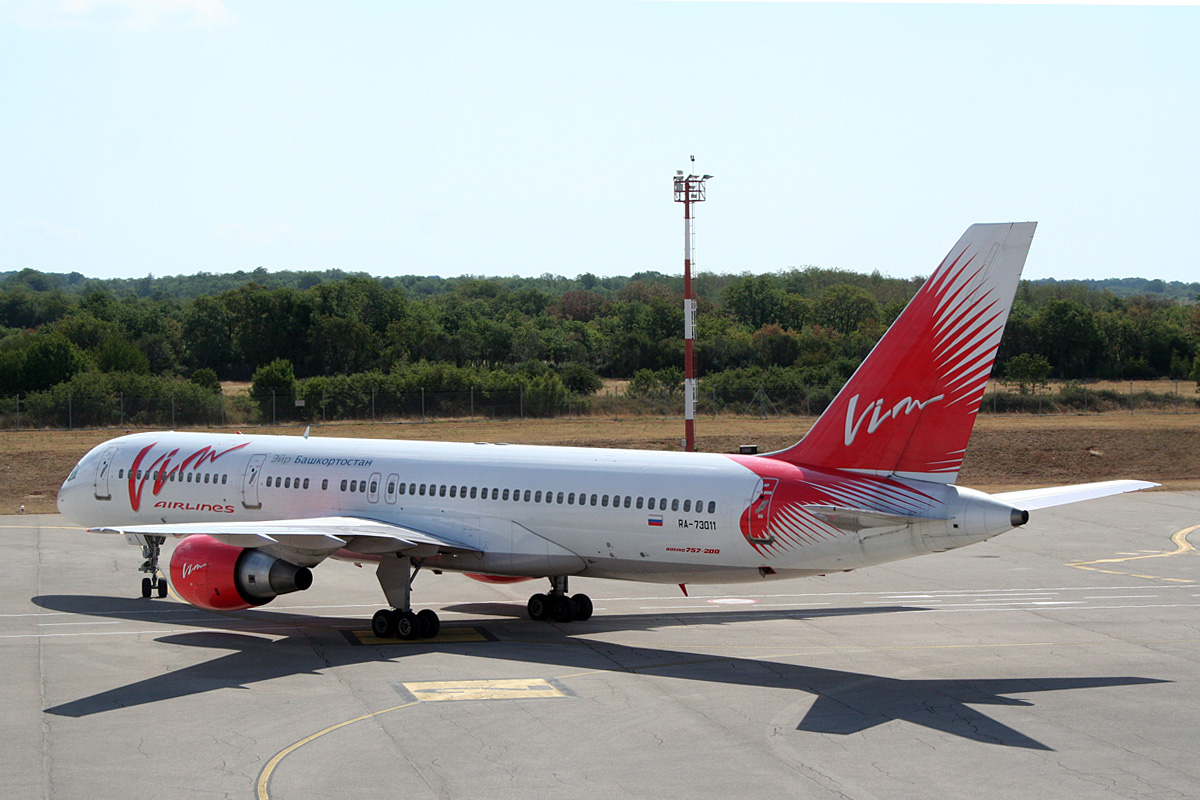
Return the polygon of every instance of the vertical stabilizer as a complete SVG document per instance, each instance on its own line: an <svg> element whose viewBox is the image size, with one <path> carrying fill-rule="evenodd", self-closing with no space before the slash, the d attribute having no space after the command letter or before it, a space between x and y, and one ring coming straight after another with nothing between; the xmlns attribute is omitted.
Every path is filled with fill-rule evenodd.
<svg viewBox="0 0 1200 800"><path fill-rule="evenodd" d="M770 457L800 464L853 470L948 483L956 480L1037 223L976 224L969 228L893 324L801 442Z"/></svg>

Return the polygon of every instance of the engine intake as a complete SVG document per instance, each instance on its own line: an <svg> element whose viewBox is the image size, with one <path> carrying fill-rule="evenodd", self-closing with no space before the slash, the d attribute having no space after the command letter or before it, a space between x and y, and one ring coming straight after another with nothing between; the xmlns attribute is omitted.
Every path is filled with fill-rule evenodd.
<svg viewBox="0 0 1200 800"><path fill-rule="evenodd" d="M193 535L185 538L175 547L170 564L171 582L178 594L193 605L210 610L234 610L263 605L281 594L308 589L312 583L311 569L295 565L256 549L241 548L225 544L207 535Z"/></svg>

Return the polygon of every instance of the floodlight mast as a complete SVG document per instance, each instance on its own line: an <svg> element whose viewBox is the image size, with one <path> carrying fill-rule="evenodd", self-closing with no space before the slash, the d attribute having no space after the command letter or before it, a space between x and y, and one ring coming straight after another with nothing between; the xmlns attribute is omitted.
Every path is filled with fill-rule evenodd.
<svg viewBox="0 0 1200 800"><path fill-rule="evenodd" d="M684 330L685 364L684 399L685 434L684 449L688 452L694 451L694 431L696 384L695 353L694 349L696 306L692 284L692 243L693 227L692 204L704 201L706 194L706 181L711 175L698 176L693 173L685 177L682 171L676 171L674 182L674 200L684 204Z"/></svg>

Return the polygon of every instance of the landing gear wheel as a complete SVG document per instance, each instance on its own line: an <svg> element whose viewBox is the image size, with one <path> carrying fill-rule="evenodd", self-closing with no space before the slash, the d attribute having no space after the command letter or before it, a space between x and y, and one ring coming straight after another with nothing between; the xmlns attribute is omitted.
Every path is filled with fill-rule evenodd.
<svg viewBox="0 0 1200 800"><path fill-rule="evenodd" d="M405 611L399 613L396 623L396 635L403 640L412 640L421 637L421 623L418 619L417 615L410 611Z"/></svg>
<svg viewBox="0 0 1200 800"><path fill-rule="evenodd" d="M576 613L574 619L577 621L586 621L593 615L593 603L589 596L583 593L574 595L571 599L576 606Z"/></svg>
<svg viewBox="0 0 1200 800"><path fill-rule="evenodd" d="M551 600L551 615L554 621L561 623L571 622L576 619L578 611L576 603L570 598L564 595L556 595Z"/></svg>
<svg viewBox="0 0 1200 800"><path fill-rule="evenodd" d="M437 614L433 611L429 609L425 609L417 613L417 619L421 623L422 629L421 638L433 638L437 636L440 630L440 620Z"/></svg>
<svg viewBox="0 0 1200 800"><path fill-rule="evenodd" d="M397 621L395 612L389 609L381 609L375 613L372 619L372 631L375 636L380 639L393 638L397 635Z"/></svg>
<svg viewBox="0 0 1200 800"><path fill-rule="evenodd" d="M537 593L530 597L527 604L527 610L531 619L537 621L543 621L549 618L551 609L550 599L545 594Z"/></svg>
<svg viewBox="0 0 1200 800"><path fill-rule="evenodd" d="M151 598L153 591L153 587L151 579L145 576L142 580L142 598Z"/></svg>
<svg viewBox="0 0 1200 800"><path fill-rule="evenodd" d="M157 596L160 598L165 598L168 593L168 584L165 579L159 578L157 585Z"/></svg>

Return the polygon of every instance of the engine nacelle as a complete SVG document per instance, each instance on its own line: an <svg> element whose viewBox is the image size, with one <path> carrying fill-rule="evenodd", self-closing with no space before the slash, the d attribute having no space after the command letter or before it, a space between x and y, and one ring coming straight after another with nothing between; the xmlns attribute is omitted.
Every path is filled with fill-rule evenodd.
<svg viewBox="0 0 1200 800"><path fill-rule="evenodd" d="M179 595L193 605L210 610L237 610L266 604L278 595L309 588L312 583L311 569L297 566L256 549L241 548L225 544L207 535L193 535L185 538L175 547L170 563L171 584Z"/></svg>

